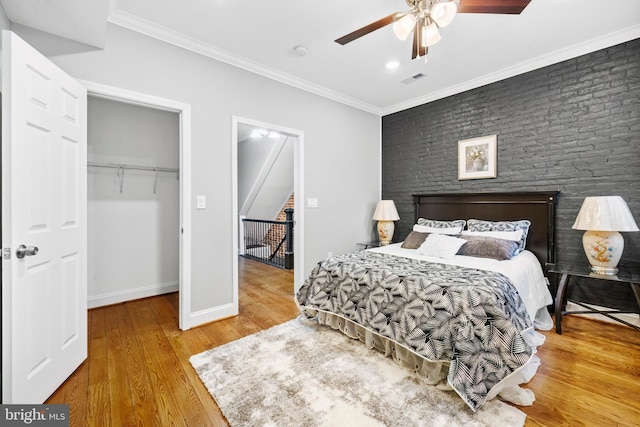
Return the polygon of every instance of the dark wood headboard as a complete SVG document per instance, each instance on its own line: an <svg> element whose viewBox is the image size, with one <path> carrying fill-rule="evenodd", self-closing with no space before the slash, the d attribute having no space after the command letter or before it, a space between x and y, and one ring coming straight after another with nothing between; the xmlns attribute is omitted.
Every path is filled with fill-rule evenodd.
<svg viewBox="0 0 640 427"><path fill-rule="evenodd" d="M471 219L477 219L495 221L509 221L527 219L531 224L527 239L527 249L535 254L544 268L555 262L555 208L558 191L544 192L483 193L422 194L413 196L415 207L415 218L425 218L438 220Z"/></svg>

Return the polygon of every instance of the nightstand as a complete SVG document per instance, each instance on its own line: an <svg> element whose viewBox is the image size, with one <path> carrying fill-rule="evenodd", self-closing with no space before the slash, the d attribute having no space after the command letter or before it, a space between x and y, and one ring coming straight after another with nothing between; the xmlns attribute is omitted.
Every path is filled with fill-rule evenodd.
<svg viewBox="0 0 640 427"><path fill-rule="evenodd" d="M358 242L357 245L360 249L358 250L365 250L371 248L380 247L380 242L378 241L371 241L367 242Z"/></svg>
<svg viewBox="0 0 640 427"><path fill-rule="evenodd" d="M557 264L548 271L555 274L561 275L555 299L555 313L556 333L561 334L561 330L562 316L570 314L580 314L597 313L638 330L640 330L639 326L627 322L612 315L616 313L635 313L635 312L615 310L599 310L577 301L570 301L584 308L585 310L566 311L562 309L566 305L565 296L567 290L572 284L571 278L582 278L595 279L602 282L608 281L613 282L628 283L631 287L638 305L640 307L640 271L627 270L621 269L617 275L599 275L591 272L589 266L565 266Z"/></svg>
<svg viewBox="0 0 640 427"><path fill-rule="evenodd" d="M378 241L370 241L368 242L359 242L356 244L360 249L358 250L365 250L370 248L374 248L381 247L380 242ZM392 241L391 244L395 243L397 243Z"/></svg>

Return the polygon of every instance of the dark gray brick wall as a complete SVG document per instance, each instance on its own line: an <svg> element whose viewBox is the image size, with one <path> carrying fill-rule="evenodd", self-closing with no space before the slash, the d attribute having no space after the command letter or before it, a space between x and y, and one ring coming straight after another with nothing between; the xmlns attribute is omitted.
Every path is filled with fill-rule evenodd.
<svg viewBox="0 0 640 427"><path fill-rule="evenodd" d="M627 201L636 221L640 223L640 39L628 42L446 98L383 117L382 158L382 191L384 199L394 199L401 218L396 225L396 237L403 238L411 229L413 217L412 194L427 193L560 190L557 208L557 261L562 262L577 260L587 263L581 244L582 231L570 229L585 196L620 195ZM457 140L498 134L498 177L494 179L457 180ZM582 286L582 299L587 300L593 295L592 302L637 310L627 286L598 287L593 289ZM625 249L621 265L638 267L640 263L640 233L624 233Z"/></svg>

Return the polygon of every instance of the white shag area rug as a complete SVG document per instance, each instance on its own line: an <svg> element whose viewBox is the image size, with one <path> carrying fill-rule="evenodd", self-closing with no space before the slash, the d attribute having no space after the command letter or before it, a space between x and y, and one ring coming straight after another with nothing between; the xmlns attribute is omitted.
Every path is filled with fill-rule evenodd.
<svg viewBox="0 0 640 427"><path fill-rule="evenodd" d="M454 391L443 391L421 382L414 373L401 368L392 359L337 331L300 316L293 320L191 357L190 361L231 426L296 426L417 426L512 427L523 426L526 416L522 411L496 399L488 402L474 414Z"/></svg>

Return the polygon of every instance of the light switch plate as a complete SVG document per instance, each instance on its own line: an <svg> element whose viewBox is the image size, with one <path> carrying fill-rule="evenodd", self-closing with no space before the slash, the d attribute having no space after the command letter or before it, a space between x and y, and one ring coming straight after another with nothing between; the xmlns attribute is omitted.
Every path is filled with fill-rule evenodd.
<svg viewBox="0 0 640 427"><path fill-rule="evenodd" d="M206 196L202 195L198 195L196 198L196 209L206 209Z"/></svg>
<svg viewBox="0 0 640 427"><path fill-rule="evenodd" d="M308 198L307 201L307 207L310 208L317 208L318 206L318 199L316 198Z"/></svg>

